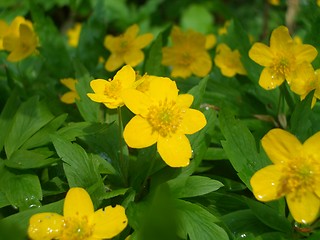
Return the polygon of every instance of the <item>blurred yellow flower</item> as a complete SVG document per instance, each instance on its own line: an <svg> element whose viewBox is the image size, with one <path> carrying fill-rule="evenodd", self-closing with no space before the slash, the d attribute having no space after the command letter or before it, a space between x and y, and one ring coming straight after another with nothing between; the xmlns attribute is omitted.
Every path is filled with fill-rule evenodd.
<svg viewBox="0 0 320 240"><path fill-rule="evenodd" d="M139 28L138 24L134 24L127 29L122 35L118 36L107 35L104 40L104 45L111 53L105 64L105 69L108 71L113 71L119 68L125 64L131 65L132 67L136 66L144 60L144 54L141 49L147 46L153 39L153 34L149 33L138 36Z"/></svg>
<svg viewBox="0 0 320 240"><path fill-rule="evenodd" d="M270 42L270 47L262 43L255 43L249 51L249 57L264 68L260 76L259 82L260 86L267 90L273 89L282 84L286 80L290 84L299 69L299 65L304 62L311 63L317 55L317 51L315 47L307 44L298 44L294 42L289 33L288 29L284 26L281 26L272 31Z"/></svg>
<svg viewBox="0 0 320 240"><path fill-rule="evenodd" d="M72 78L63 78L65 79L60 79L60 82L65 86L71 90L71 91L68 92L62 95L60 98L61 101L67 104L70 104L75 103L75 100L80 98L76 90L75 86L77 82L77 80Z"/></svg>
<svg viewBox="0 0 320 240"><path fill-rule="evenodd" d="M80 23L75 23L75 24L72 28L68 29L67 34L68 40L68 44L73 47L77 47L79 42L80 35L82 27L82 24Z"/></svg>
<svg viewBox="0 0 320 240"><path fill-rule="evenodd" d="M36 214L31 217L29 221L28 234L30 238L34 240L55 239L67 240L72 239L109 239L119 234L127 225L128 221L125 213L125 209L119 205L114 206L116 207L108 206L105 208L94 211L94 207L89 195L83 188L74 187L70 189L67 194L64 203L63 216L56 213L51 213L49 212Z"/></svg>
<svg viewBox="0 0 320 240"><path fill-rule="evenodd" d="M230 20L226 20L228 21L225 21L224 25L218 29L218 34L220 35L227 34L228 28L230 25Z"/></svg>
<svg viewBox="0 0 320 240"><path fill-rule="evenodd" d="M269 4L276 6L280 5L280 0L268 0Z"/></svg>
<svg viewBox="0 0 320 240"><path fill-rule="evenodd" d="M21 60L27 57L36 51L36 48L38 44L38 38L33 29L33 26L31 22L20 16L17 16L9 26L4 34L2 39L3 41L3 49L9 51L10 53L6 59L11 62L16 62Z"/></svg>
<svg viewBox="0 0 320 240"><path fill-rule="evenodd" d="M208 34L207 36L206 34L206 39L205 48L208 50L212 48L216 45L217 41L217 39L215 35L213 34Z"/></svg>
<svg viewBox="0 0 320 240"><path fill-rule="evenodd" d="M3 50L3 38L8 30L9 27L5 21L0 20L0 50Z"/></svg>
<svg viewBox="0 0 320 240"><path fill-rule="evenodd" d="M262 139L262 146L273 164L261 169L254 174L250 181L255 197L259 200L264 202L278 199L285 196L289 209L294 219L300 223L312 223L318 217L320 206L320 151L320 132L313 135L302 144L293 134L281 129L271 129Z"/></svg>
<svg viewBox="0 0 320 240"><path fill-rule="evenodd" d="M171 32L172 46L170 47L162 47L162 64L166 66L171 66L172 68L171 77L178 77L187 78L193 74L197 76L202 77L206 76L210 72L212 65L212 60L210 56L207 51L206 47L212 46L212 43L209 42L214 40L212 39L208 41L207 40L206 36L200 33L190 30L186 32L182 32L180 28L176 26L174 26Z"/></svg>
<svg viewBox="0 0 320 240"><path fill-rule="evenodd" d="M228 77L232 77L236 75L237 73L240 74L245 75L247 74L245 68L244 68L240 59L240 54L238 50L236 50L232 51L226 44L222 43L217 46L216 51L216 55L214 59L215 64L219 67L223 75Z"/></svg>
<svg viewBox="0 0 320 240"><path fill-rule="evenodd" d="M123 106L124 104L122 97L122 92L127 89L131 88L135 88L136 74L132 67L128 65L125 65L117 72L113 79L114 80L97 79L90 81L90 85L94 92L95 93L88 93L87 95L92 101L102 103L108 108L112 109Z"/></svg>
<svg viewBox="0 0 320 240"><path fill-rule="evenodd" d="M206 119L202 112L190 108L193 101L193 96L189 94L184 94L178 95L178 90L175 82L168 78L149 76L147 89L143 92L136 89L130 89L123 92L123 99L125 104L135 115L125 127L123 135L125 140L129 147L136 148L144 148L157 143L157 149L162 159L171 167L183 167L188 165L192 154L191 144L185 134L192 134L203 128L206 124Z"/></svg>
<svg viewBox="0 0 320 240"><path fill-rule="evenodd" d="M301 100L302 100L313 90L315 90L313 98L311 108L315 105L317 97L319 100L320 98L320 69L314 70L313 66L309 63L306 63L306 62L301 64L294 79L292 81L290 85L290 89L297 94L300 95Z"/></svg>

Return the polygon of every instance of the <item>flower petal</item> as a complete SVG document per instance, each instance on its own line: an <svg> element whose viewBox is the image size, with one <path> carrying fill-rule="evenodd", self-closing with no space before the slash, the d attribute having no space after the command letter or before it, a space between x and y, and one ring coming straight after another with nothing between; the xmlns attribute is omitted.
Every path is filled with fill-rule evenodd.
<svg viewBox="0 0 320 240"><path fill-rule="evenodd" d="M295 43L293 41L292 37L290 36L288 28L284 26L280 26L273 30L270 39L270 47L272 51L276 52L287 51L293 47Z"/></svg>
<svg viewBox="0 0 320 240"><path fill-rule="evenodd" d="M119 80L121 83L121 87L122 89L132 87L135 80L136 75L134 70L133 69L130 65L125 65L117 72L113 79L115 80Z"/></svg>
<svg viewBox="0 0 320 240"><path fill-rule="evenodd" d="M320 159L320 150L319 152L320 146L320 132L317 132L306 140L303 144L303 149L305 153L312 156L317 159Z"/></svg>
<svg viewBox="0 0 320 240"><path fill-rule="evenodd" d="M134 117L133 117L125 127L123 134L125 141L129 147L136 148L144 148L152 145L157 142L159 134L153 130L151 126L147 121L147 120L138 115Z"/></svg>
<svg viewBox="0 0 320 240"><path fill-rule="evenodd" d="M76 79L70 78L62 78L64 79L60 79L60 82L65 86L71 90L76 91L75 84L76 86L77 81Z"/></svg>
<svg viewBox="0 0 320 240"><path fill-rule="evenodd" d="M309 223L309 224L313 222L318 216L320 207L320 199L313 193L309 192L303 193L298 193L292 193L287 195L286 198L289 209L294 219L298 222L306 224Z"/></svg>
<svg viewBox="0 0 320 240"><path fill-rule="evenodd" d="M136 24L134 24L132 25L126 29L126 30L123 36L124 36L125 39L129 42L134 40L138 34L139 30L139 26Z"/></svg>
<svg viewBox="0 0 320 240"><path fill-rule="evenodd" d="M179 134L175 134L170 137L166 138L164 138L160 137L157 144L157 149L161 157L166 163L168 165L171 167L184 167L188 165L189 165L190 159L192 155L192 151L190 143L188 139L185 135Z"/></svg>
<svg viewBox="0 0 320 240"><path fill-rule="evenodd" d="M110 97L109 99L106 95L97 94L89 93L87 95L91 100L95 102L102 103L108 102L110 101Z"/></svg>
<svg viewBox="0 0 320 240"><path fill-rule="evenodd" d="M260 86L267 90L270 90L275 88L281 85L284 81L284 76L282 76L274 75L269 68L264 68L260 76L259 83Z"/></svg>
<svg viewBox="0 0 320 240"><path fill-rule="evenodd" d="M284 193L279 193L278 189L279 189L280 180L282 176L283 173L282 166L278 165L270 165L268 166L263 168L259 170L251 177L250 184L251 184L253 193L258 200L263 201L270 201L275 200L283 196Z"/></svg>
<svg viewBox="0 0 320 240"><path fill-rule="evenodd" d="M137 66L140 63L144 60L144 54L141 50L133 49L129 49L124 55L124 62L127 64L132 66L133 67Z"/></svg>
<svg viewBox="0 0 320 240"><path fill-rule="evenodd" d="M299 64L305 61L311 63L316 57L318 53L316 48L311 45L305 44L296 44L294 47L294 52L296 59L296 64Z"/></svg>
<svg viewBox="0 0 320 240"><path fill-rule="evenodd" d="M194 99L193 95L189 94L179 94L177 100L177 104L183 107L189 108L192 104Z"/></svg>
<svg viewBox="0 0 320 240"><path fill-rule="evenodd" d="M122 92L122 96L121 96L123 100L125 105L135 114L138 114L144 116L148 113L148 108L150 107L151 101L149 97L145 94L137 90L133 89L127 89Z"/></svg>
<svg viewBox="0 0 320 240"><path fill-rule="evenodd" d="M56 213L40 213L32 216L29 221L28 234L29 237L34 240L44 240L59 239L59 235L61 234L61 230L63 226L63 216L60 215Z"/></svg>
<svg viewBox="0 0 320 240"><path fill-rule="evenodd" d="M64 94L60 97L60 99L63 103L70 104L75 103L75 99L79 98L78 94L75 92L69 91L71 92L68 92Z"/></svg>
<svg viewBox="0 0 320 240"><path fill-rule="evenodd" d="M261 142L264 149L270 159L273 163L282 163L290 161L294 156L296 156L302 147L302 145L300 142L295 136L288 132L284 130L275 128L271 130L262 138Z"/></svg>
<svg viewBox="0 0 320 240"><path fill-rule="evenodd" d="M202 129L207 123L206 119L204 115L201 111L193 109L187 109L184 114L183 117L183 121L182 119L181 125L179 130L183 132L185 134L192 134Z"/></svg>
<svg viewBox="0 0 320 240"><path fill-rule="evenodd" d="M207 52L203 52L200 54L198 54L197 58L191 63L190 68L192 72L193 73L197 76L202 77L207 76L210 71L212 67L212 61L210 56Z"/></svg>
<svg viewBox="0 0 320 240"><path fill-rule="evenodd" d="M147 94L158 103L158 102L169 101L176 101L178 94L178 90L176 84L176 82L171 80L171 79L164 77L155 77L150 81L148 93Z"/></svg>
<svg viewBox="0 0 320 240"><path fill-rule="evenodd" d="M176 65L172 67L172 69L171 76L173 77L177 77L186 78L190 76L191 76L192 73L190 68L182 65Z"/></svg>
<svg viewBox="0 0 320 240"><path fill-rule="evenodd" d="M98 94L102 94L103 95L105 91L105 88L107 84L110 84L109 81L108 81L104 79L95 79L90 82L90 87L93 89L94 93Z"/></svg>
<svg viewBox="0 0 320 240"><path fill-rule="evenodd" d="M70 188L66 196L64 203L64 207L63 211L65 217L89 216L94 213L94 207L92 202L90 196L85 189L77 187L73 187L75 188Z"/></svg>
<svg viewBox="0 0 320 240"><path fill-rule="evenodd" d="M109 206L103 209L100 209L94 213L93 217L93 221L94 229L93 236L94 238L105 239L110 239L117 235L127 226L128 220L126 216L124 207L123 207L119 205L114 206L116 207Z"/></svg>
<svg viewBox="0 0 320 240"><path fill-rule="evenodd" d="M112 53L109 57L105 63L105 69L110 72L114 71L121 67L124 63L123 55L121 55L116 53Z"/></svg>
<svg viewBox="0 0 320 240"><path fill-rule="evenodd" d="M257 42L259 43L254 43L254 44L249 51L249 57L258 64L262 66L269 66L272 64L273 58L273 54L269 47L267 45Z"/></svg>
<svg viewBox="0 0 320 240"><path fill-rule="evenodd" d="M133 44L135 48L140 49L141 49L147 46L153 39L153 34L149 33L145 34L139 36L134 40Z"/></svg>

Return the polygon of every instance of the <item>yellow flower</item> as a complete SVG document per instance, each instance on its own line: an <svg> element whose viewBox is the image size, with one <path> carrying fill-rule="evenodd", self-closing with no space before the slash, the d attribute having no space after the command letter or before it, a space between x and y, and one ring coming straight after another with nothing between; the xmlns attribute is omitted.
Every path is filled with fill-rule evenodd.
<svg viewBox="0 0 320 240"><path fill-rule="evenodd" d="M276 6L280 5L280 0L268 0L269 4Z"/></svg>
<svg viewBox="0 0 320 240"><path fill-rule="evenodd" d="M206 34L206 39L205 48L208 50L212 48L216 45L217 41L217 39L215 35L213 34L208 34L207 36Z"/></svg>
<svg viewBox="0 0 320 240"><path fill-rule="evenodd" d="M68 29L67 34L68 40L68 44L73 47L77 47L78 45L81 31L82 25L81 23L76 23L72 28Z"/></svg>
<svg viewBox="0 0 320 240"><path fill-rule="evenodd" d="M35 214L29 220L28 234L31 239L36 240L43 240L58 239L62 240L79 239L109 239L119 234L127 225L127 218L125 214L125 210L122 206L118 205L114 207L108 205L106 208L95 211L92 202L88 193L82 188L75 187L70 189L67 194L65 199L63 211L64 215L62 216L56 213L49 213L51 212Z"/></svg>
<svg viewBox="0 0 320 240"><path fill-rule="evenodd" d="M75 103L75 100L80 98L76 90L75 85L77 82L77 80L72 78L65 78L60 80L61 83L71 90L71 91L68 92L62 95L60 98L61 101L67 104L70 104Z"/></svg>
<svg viewBox="0 0 320 240"><path fill-rule="evenodd" d="M206 76L210 71L212 66L212 62L211 58L206 49L207 38L203 34L190 30L185 33L181 31L179 27L174 26L172 30L171 35L173 46L171 47L162 47L162 64L166 66L171 66L172 68L171 77L178 77L187 78L193 74L197 76L202 77ZM210 47L210 41L207 46Z"/></svg>
<svg viewBox="0 0 320 240"><path fill-rule="evenodd" d="M108 81L103 79L97 79L90 81L90 85L94 92L95 93L88 93L87 95L92 101L102 103L108 108L112 109L123 106L124 104L122 97L122 92L127 89L135 87L136 74L132 67L127 65L121 68L116 74L113 79L114 80L109 79Z"/></svg>
<svg viewBox="0 0 320 240"><path fill-rule="evenodd" d="M317 0L317 4L320 8L320 0Z"/></svg>
<svg viewBox="0 0 320 240"><path fill-rule="evenodd" d="M117 36L107 35L104 41L104 45L111 53L105 64L105 69L109 71L113 71L119 68L125 64L131 65L132 67L136 66L144 60L144 54L141 49L147 46L153 39L153 34L149 33L138 36L139 29L138 25L134 24L127 29L123 35Z"/></svg>
<svg viewBox="0 0 320 240"><path fill-rule="evenodd" d="M227 34L228 28L230 25L230 20L226 20L228 21L225 21L224 26L218 29L218 34L220 35Z"/></svg>
<svg viewBox="0 0 320 240"><path fill-rule="evenodd" d="M297 222L304 223L312 223L318 217L320 206L320 151L320 132L313 135L302 144L295 136L288 132L281 129L271 129L262 139L262 146L273 164L259 170L253 175L250 182L255 196L259 201L270 201L278 199L285 196L289 209L293 217Z"/></svg>
<svg viewBox="0 0 320 240"><path fill-rule="evenodd" d="M216 51L216 55L214 59L215 64L219 67L223 75L228 77L232 77L236 75L237 73L239 74L246 75L246 71L241 62L240 57L241 57L239 51L237 50L232 51L226 44L223 43L218 45Z"/></svg>
<svg viewBox="0 0 320 240"><path fill-rule="evenodd" d="M3 49L9 51L10 53L6 59L11 62L16 62L21 60L25 58L34 53L38 44L38 38L34 32L32 23L20 16L17 16L13 21L8 28L6 32L3 37Z"/></svg>
<svg viewBox="0 0 320 240"><path fill-rule="evenodd" d="M260 65L265 67L262 72L260 76L259 82L260 86L267 90L273 89L280 85L286 80L290 84L296 73L299 69L299 65L304 62L310 63L314 60L317 55L317 50L313 46L306 44L296 44L293 40L289 34L287 27L281 26L272 31L270 42L270 47L269 47L262 43L255 43L252 47L249 52L249 57L254 61Z"/></svg>
<svg viewBox="0 0 320 240"><path fill-rule="evenodd" d="M5 21L0 20L0 50L3 50L3 38L8 30L9 27Z"/></svg>
<svg viewBox="0 0 320 240"><path fill-rule="evenodd" d="M312 65L309 63L304 63L300 65L299 70L290 85L290 89L297 94L300 95L301 100L303 100L311 91L315 89L311 107L315 105L317 97L319 100L320 98L320 69L314 70Z"/></svg>
<svg viewBox="0 0 320 240"><path fill-rule="evenodd" d="M178 90L175 82L168 78L148 76L148 86L144 92L134 89L127 90L123 94L123 99L126 105L135 115L124 128L124 138L129 147L136 148L144 148L157 143L157 149L160 155L167 165L174 167L182 167L188 165L192 154L191 146L189 141L185 134L192 134L203 128L206 124L206 120L202 112L190 108L193 101L193 96L189 94L184 94L178 95Z"/></svg>

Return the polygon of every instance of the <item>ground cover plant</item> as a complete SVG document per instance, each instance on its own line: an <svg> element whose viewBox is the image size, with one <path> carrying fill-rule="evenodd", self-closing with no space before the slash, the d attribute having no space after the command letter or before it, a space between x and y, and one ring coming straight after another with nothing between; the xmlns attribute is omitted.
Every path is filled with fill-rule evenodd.
<svg viewBox="0 0 320 240"><path fill-rule="evenodd" d="M223 0L179 1L157 0L31 0L27 1L10 0L0 2L0 239L93 239L144 240L171 239L192 240L257 239L261 240L288 239L319 239L320 179L320 67L319 46L320 2L315 0L259 0L255 1Z"/></svg>

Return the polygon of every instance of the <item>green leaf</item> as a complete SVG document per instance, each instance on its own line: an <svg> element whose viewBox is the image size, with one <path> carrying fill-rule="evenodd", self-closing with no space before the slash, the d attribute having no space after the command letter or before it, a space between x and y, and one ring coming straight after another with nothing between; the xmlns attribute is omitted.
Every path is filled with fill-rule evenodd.
<svg viewBox="0 0 320 240"><path fill-rule="evenodd" d="M286 233L292 233L292 228L291 224L285 216L281 215L274 209L267 205L263 203L258 202L254 200L248 199L246 199L246 202L250 208L259 220L268 226L276 230Z"/></svg>
<svg viewBox="0 0 320 240"><path fill-rule="evenodd" d="M102 196L101 195L101 199L108 199L118 196L123 195L130 189L128 188L121 188L123 189L118 189L107 192Z"/></svg>
<svg viewBox="0 0 320 240"><path fill-rule="evenodd" d="M293 134L302 142L303 142L309 137L312 135L312 125L310 119L310 117L312 113L311 104L314 93L314 91L313 91L308 94L308 96L302 101L298 102L295 106L294 110L290 119L290 125L291 125L290 129Z"/></svg>
<svg viewBox="0 0 320 240"><path fill-rule="evenodd" d="M17 111L14 117L10 133L7 138L5 142L5 150L8 158L10 158L11 154L24 144L30 137L38 131L45 125L54 118L54 117L44 105L44 104L40 103L37 97L32 97L27 101L22 104Z"/></svg>
<svg viewBox="0 0 320 240"><path fill-rule="evenodd" d="M202 103L203 103L203 99L205 92L207 84L209 77L207 77L209 76L205 77L195 86L188 91L188 93L194 96L194 100L192 104L192 108L197 109L199 109Z"/></svg>
<svg viewBox="0 0 320 240"><path fill-rule="evenodd" d="M160 33L156 39L151 45L147 56L145 61L145 65L144 72L145 72L149 75L163 76L164 72L163 67L161 63L162 59L162 51L163 33Z"/></svg>
<svg viewBox="0 0 320 240"><path fill-rule="evenodd" d="M92 186L94 194L90 196L97 199L93 199L93 202L98 199L99 199L100 194L105 193L103 181L97 169L97 167L94 163L91 156L87 154L83 148L77 144L73 144L70 142L62 138L52 134L52 141L56 150L58 155L64 161L63 167L68 181L69 187L82 187L88 189Z"/></svg>
<svg viewBox="0 0 320 240"><path fill-rule="evenodd" d="M12 120L15 114L20 103L19 97L16 90L12 92L10 97L7 101L1 113L0 118L0 127L1 131L0 138L0 153L2 149L6 138L9 132L13 123L13 121Z"/></svg>
<svg viewBox="0 0 320 240"><path fill-rule="evenodd" d="M54 153L54 152L44 149L25 150L21 149L14 152L10 157L10 158L5 161L5 165L8 167L16 169L26 169L41 168L50 165L60 160L57 158L50 158Z"/></svg>
<svg viewBox="0 0 320 240"><path fill-rule="evenodd" d="M252 175L258 170L270 164L270 160L266 156L262 150L259 154L257 148L257 144L253 136L249 130L240 120L236 120L232 113L227 109L221 109L219 118L221 130L226 140L221 142L226 154L232 165L237 172L240 178L246 185L251 190L250 180Z"/></svg>
<svg viewBox="0 0 320 240"><path fill-rule="evenodd" d="M77 78L78 82L76 85L76 90L80 97L80 100L76 100L76 103L81 115L85 121L92 122L100 122L100 104L92 101L87 95L87 93L93 92L93 91L90 86L90 81L91 83L92 78L89 73L84 67L83 65L76 61L75 60L74 65L76 73L76 80Z"/></svg>
<svg viewBox="0 0 320 240"><path fill-rule="evenodd" d="M10 205L10 203L3 192L1 190L0 192L0 208Z"/></svg>
<svg viewBox="0 0 320 240"><path fill-rule="evenodd" d="M168 182L172 195L177 198L185 198L199 196L218 190L219 188L223 186L224 185L220 182L207 177L199 176L181 176L168 181Z"/></svg>
<svg viewBox="0 0 320 240"><path fill-rule="evenodd" d="M224 229L216 224L220 220L213 215L202 207L198 205L186 201L180 200L176 200L175 202L177 214L178 222L178 232L179 236L183 239L187 239L187 236L189 236L190 240L200 240L198 239L205 240L225 240L229 239L227 234Z"/></svg>
<svg viewBox="0 0 320 240"><path fill-rule="evenodd" d="M37 132L24 143L21 147L21 149L30 149L43 146L51 142L49 135L55 133L58 128L63 124L67 117L67 114L63 114L55 118Z"/></svg>
<svg viewBox="0 0 320 240"><path fill-rule="evenodd" d="M35 174L26 173L14 172L10 170L2 164L0 166L0 189L5 195L11 205L17 208L21 211L31 208L37 207L41 206L40 200L42 199L42 192L40 182L38 178Z"/></svg>

